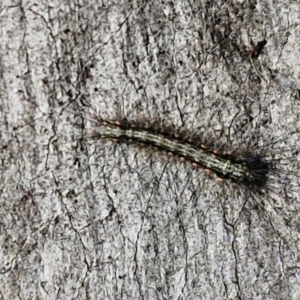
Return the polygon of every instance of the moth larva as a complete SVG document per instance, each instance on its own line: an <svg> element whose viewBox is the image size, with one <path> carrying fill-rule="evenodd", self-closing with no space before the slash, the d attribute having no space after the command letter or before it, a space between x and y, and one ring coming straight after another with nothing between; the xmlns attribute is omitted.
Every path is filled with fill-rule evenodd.
<svg viewBox="0 0 300 300"><path fill-rule="evenodd" d="M131 140L148 144L175 154L183 158L213 171L219 176L223 178L228 178L235 182L238 182L246 185L263 187L266 184L268 171L268 164L262 158L258 157L247 158L241 159L237 159L229 155L221 156L218 151L211 152L206 149L206 147L199 147L193 144L177 137L172 137L166 134L153 132L150 128L139 128L135 126L131 126L127 123L107 121L96 128L95 135L96 135L102 138L109 138Z"/></svg>

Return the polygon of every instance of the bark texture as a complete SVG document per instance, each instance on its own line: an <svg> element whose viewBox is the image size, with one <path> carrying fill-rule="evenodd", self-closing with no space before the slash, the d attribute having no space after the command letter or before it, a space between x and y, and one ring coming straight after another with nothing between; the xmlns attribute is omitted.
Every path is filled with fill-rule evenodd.
<svg viewBox="0 0 300 300"><path fill-rule="evenodd" d="M32 1L3 0L0 4L0 284L0 299L294 299L300 299L300 216L299 177L300 55L300 4L298 0L226 1L191 0L171 1ZM92 115L112 119L144 120L159 119L163 123L195 132L211 147L263 156L274 163L267 188L260 193L224 182L221 186L203 172L151 148L91 139L86 138L96 125Z"/></svg>

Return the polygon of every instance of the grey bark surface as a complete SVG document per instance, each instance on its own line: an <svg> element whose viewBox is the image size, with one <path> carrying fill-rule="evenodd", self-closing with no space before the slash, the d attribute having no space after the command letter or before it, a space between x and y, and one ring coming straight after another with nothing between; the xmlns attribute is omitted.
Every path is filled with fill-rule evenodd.
<svg viewBox="0 0 300 300"><path fill-rule="evenodd" d="M155 1L2 1L0 5L0 176L0 299L300 299L300 221L299 172L300 58L300 1ZM259 193L226 181L220 186L201 169L194 170L190 165L151 148L86 138L97 125L93 120L93 114L105 119L156 120L200 134L211 147L261 155L275 164L266 188ZM251 50L251 39L255 45L264 40L268 42L258 57Z"/></svg>

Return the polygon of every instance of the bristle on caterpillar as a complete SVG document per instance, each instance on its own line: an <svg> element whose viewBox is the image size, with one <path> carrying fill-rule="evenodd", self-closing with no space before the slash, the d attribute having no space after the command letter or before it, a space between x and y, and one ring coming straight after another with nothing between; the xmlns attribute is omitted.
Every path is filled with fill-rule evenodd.
<svg viewBox="0 0 300 300"><path fill-rule="evenodd" d="M224 154L219 150L208 150L207 146L199 141L195 142L191 135L186 134L183 138L177 131L174 134L174 128L169 126L162 130L161 122L153 121L142 125L134 122L130 122L125 119L116 121L110 120L102 120L93 133L93 137L98 138L108 138L119 141L125 140L138 142L150 145L166 151L171 156L176 155L180 157L181 161L191 161L193 168L197 168L201 166L210 171L216 173L219 179L218 182L223 182L224 179L230 179L234 182L241 183L245 185L263 187L266 183L269 170L269 165L263 158L259 157L238 158L233 156L233 152L228 152Z"/></svg>

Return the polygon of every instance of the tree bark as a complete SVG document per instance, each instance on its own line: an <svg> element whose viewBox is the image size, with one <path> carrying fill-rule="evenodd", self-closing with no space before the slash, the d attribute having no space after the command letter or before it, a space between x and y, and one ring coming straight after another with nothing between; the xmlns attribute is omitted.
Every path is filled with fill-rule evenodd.
<svg viewBox="0 0 300 300"><path fill-rule="evenodd" d="M299 172L299 124L300 30L299 1L168 1L34 1L18 1L3 1L0 10L1 47L0 68L0 162L0 215L0 299L300 299ZM179 128L195 134L212 149L234 150L237 156L260 156L269 162L268 184L261 190L250 189L225 180L221 185L203 171L155 149L145 146L88 138L97 125L95 115L100 119L145 123L152 120L159 120L161 126Z"/></svg>

